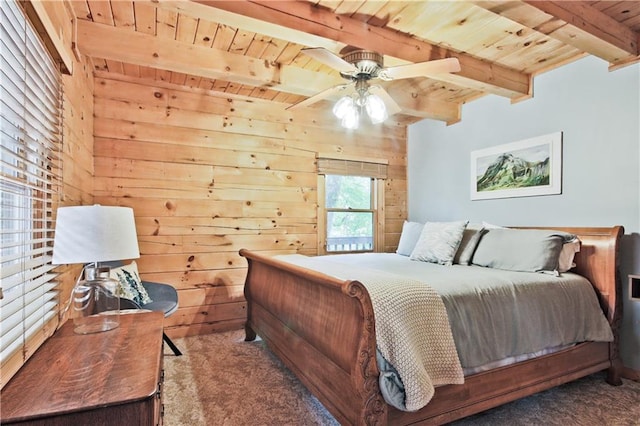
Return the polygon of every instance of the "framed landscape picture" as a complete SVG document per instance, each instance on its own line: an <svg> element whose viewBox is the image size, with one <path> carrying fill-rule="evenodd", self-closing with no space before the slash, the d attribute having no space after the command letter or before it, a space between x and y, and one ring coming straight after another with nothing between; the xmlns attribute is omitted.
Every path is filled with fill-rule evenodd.
<svg viewBox="0 0 640 426"><path fill-rule="evenodd" d="M471 199L475 200L560 194L562 189L562 131L550 134L471 152Z"/></svg>

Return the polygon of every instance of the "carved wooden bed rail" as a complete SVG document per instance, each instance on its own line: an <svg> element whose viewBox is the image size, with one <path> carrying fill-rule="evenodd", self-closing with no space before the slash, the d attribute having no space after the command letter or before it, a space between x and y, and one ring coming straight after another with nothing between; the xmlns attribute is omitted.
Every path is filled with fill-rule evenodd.
<svg viewBox="0 0 640 426"><path fill-rule="evenodd" d="M620 283L618 272L618 246L624 228L616 226L609 228L545 228L564 230L578 235L582 242L582 249L576 256L576 272L590 279L615 336L614 343L586 342L556 353L469 376L463 385L448 385L437 388L434 397L426 407L416 412L402 412L386 404L379 390L374 317L371 301L365 287L356 280L342 281L333 277L243 249L239 253L248 259L248 270L245 287L248 310L246 329L247 340L253 340L257 332L267 345L336 418L342 424L409 424L413 423L438 424L449 422L605 369L609 369L608 382L619 385L618 328L621 314Z"/></svg>

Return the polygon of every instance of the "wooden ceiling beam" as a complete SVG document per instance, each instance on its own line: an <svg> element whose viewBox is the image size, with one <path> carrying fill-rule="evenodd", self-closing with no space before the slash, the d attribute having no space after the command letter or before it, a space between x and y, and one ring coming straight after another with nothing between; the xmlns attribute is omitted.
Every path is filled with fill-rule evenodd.
<svg viewBox="0 0 640 426"><path fill-rule="evenodd" d="M581 1L555 1L525 0L525 2L543 11L548 14L560 19L577 28L579 28L595 37L632 55L636 56L640 54L638 47L638 34L627 26L619 22L585 2Z"/></svg>
<svg viewBox="0 0 640 426"><path fill-rule="evenodd" d="M478 1L476 4L555 39L582 51L591 54L607 61L611 64L612 68L637 62L640 58L640 34L627 26L617 21L584 1L558 1L524 0L520 2Z"/></svg>
<svg viewBox="0 0 640 426"><path fill-rule="evenodd" d="M79 51L83 54L91 57L117 61L215 79L221 79L237 83L269 88L305 96L310 96L331 86L345 83L342 78L316 72L292 66L275 66L269 62L212 48L190 44L106 25L83 20L78 20ZM425 96L414 98L398 93L398 102L405 114L436 119L451 122L459 121L459 108L458 104L439 101L427 101Z"/></svg>
<svg viewBox="0 0 640 426"><path fill-rule="evenodd" d="M387 91L398 104L402 106L402 113L416 117L427 118L446 122L449 125L459 122L461 119L461 103L443 101L431 98L421 93L412 92L403 88L395 88L387 86Z"/></svg>
<svg viewBox="0 0 640 426"><path fill-rule="evenodd" d="M531 96L531 76L497 64L492 64L463 53L456 52L417 40L393 30L377 27L349 17L336 14L306 1L227 1L195 0L195 2L213 8L295 30L303 29L307 33L343 44L376 51L385 55L412 62L419 62L450 57L458 57L462 70L457 73L437 77L443 81L515 99L519 99ZM282 33L279 37L287 41L296 42L294 33L291 38Z"/></svg>

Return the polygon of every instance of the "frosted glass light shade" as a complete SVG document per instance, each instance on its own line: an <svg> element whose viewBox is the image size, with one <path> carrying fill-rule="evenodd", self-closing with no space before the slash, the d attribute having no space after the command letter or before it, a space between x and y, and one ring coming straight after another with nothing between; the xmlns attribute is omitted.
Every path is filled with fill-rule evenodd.
<svg viewBox="0 0 640 426"><path fill-rule="evenodd" d="M67 264L101 262L128 259L139 258L140 256L133 212L132 208L94 205L87 206L59 207L57 213L52 264Z"/></svg>
<svg viewBox="0 0 640 426"><path fill-rule="evenodd" d="M342 127L349 129L357 129L359 126L359 121L362 110L364 109L373 124L378 124L383 122L388 118L388 114L386 106L383 100L378 95L370 93L368 90L366 92L358 94L356 98L349 96L344 96L336 102L332 110L333 113L341 122Z"/></svg>
<svg viewBox="0 0 640 426"><path fill-rule="evenodd" d="M357 129L359 126L359 117L360 115L357 108L353 107L342 117L341 124L343 128L350 129Z"/></svg>
<svg viewBox="0 0 640 426"><path fill-rule="evenodd" d="M333 113L337 118L342 119L348 114L352 113L353 110L355 110L354 100L349 96L344 96L338 100L334 106L332 110Z"/></svg>
<svg viewBox="0 0 640 426"><path fill-rule="evenodd" d="M380 97L374 94L371 94L367 96L365 105L367 113L369 116L373 124L377 124L383 122L388 118L388 114L384 103Z"/></svg>

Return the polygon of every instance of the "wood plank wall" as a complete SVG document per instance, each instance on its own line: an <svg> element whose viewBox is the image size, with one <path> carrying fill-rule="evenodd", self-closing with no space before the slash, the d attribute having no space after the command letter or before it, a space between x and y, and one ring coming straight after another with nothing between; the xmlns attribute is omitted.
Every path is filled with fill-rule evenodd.
<svg viewBox="0 0 640 426"><path fill-rule="evenodd" d="M371 126L349 133L339 128L333 117L314 109L293 113L284 110L284 104L165 83L97 72L95 76L94 104L95 200L99 204L131 206L135 213L141 256L137 261L143 279L173 284L178 289L180 309L165 321L167 333L175 337L241 328L247 315L243 291L247 263L237 253L241 247L273 254L296 252L316 255L317 227L317 194L316 157L318 153L355 158L383 158L389 161L390 177L385 184L385 251L395 250L406 211L406 127Z"/></svg>
<svg viewBox="0 0 640 426"><path fill-rule="evenodd" d="M62 159L63 177L62 191L59 195L59 206L90 205L94 203L93 196L93 85L93 73L92 66L84 60L74 62L74 75L63 75L63 155ZM61 283L60 305L62 310L66 304L72 289L82 269L82 265L62 265L56 269L60 274L59 279Z"/></svg>

